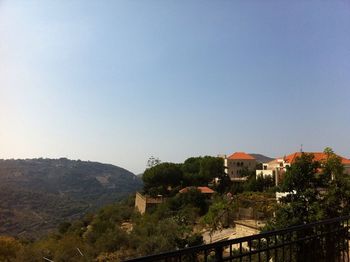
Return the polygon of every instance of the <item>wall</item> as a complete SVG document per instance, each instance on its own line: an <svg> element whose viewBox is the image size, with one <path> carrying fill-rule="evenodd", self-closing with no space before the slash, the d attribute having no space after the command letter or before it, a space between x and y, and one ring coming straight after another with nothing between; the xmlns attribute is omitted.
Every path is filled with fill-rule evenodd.
<svg viewBox="0 0 350 262"><path fill-rule="evenodd" d="M144 196L138 192L136 193L135 202L135 206L138 211L142 214L143 214L149 209L153 208L157 205L161 203L163 203L164 199L162 196L156 197L152 198L154 197Z"/></svg>
<svg viewBox="0 0 350 262"><path fill-rule="evenodd" d="M241 177L240 171L241 172L246 169L247 169L250 171L254 171L256 168L257 163L256 160L247 160L245 159L241 160L237 159L231 160L233 159L227 159L227 161L225 161L227 169L227 174L229 175L231 179L234 178ZM237 165L237 163L239 163L243 165Z"/></svg>
<svg viewBox="0 0 350 262"><path fill-rule="evenodd" d="M264 177L269 176L273 177L273 171L275 170L256 170L256 177L263 175L262 176Z"/></svg>
<svg viewBox="0 0 350 262"><path fill-rule="evenodd" d="M135 202L135 206L138 211L142 214L144 214L146 211L146 197L145 197L138 192L136 193Z"/></svg>

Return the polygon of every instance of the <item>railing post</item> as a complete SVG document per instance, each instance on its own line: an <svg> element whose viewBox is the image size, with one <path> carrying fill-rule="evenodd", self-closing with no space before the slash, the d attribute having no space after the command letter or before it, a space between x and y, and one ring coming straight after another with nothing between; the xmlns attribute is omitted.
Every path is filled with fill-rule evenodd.
<svg viewBox="0 0 350 262"><path fill-rule="evenodd" d="M222 262L223 260L223 247L219 246L215 248L215 261L218 262Z"/></svg>

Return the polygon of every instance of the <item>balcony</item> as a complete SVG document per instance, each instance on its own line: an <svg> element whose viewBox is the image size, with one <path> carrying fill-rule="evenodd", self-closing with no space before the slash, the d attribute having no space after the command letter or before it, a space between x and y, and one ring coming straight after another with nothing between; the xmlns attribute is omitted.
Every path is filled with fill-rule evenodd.
<svg viewBox="0 0 350 262"><path fill-rule="evenodd" d="M342 217L325 220L312 223L259 234L246 237L223 241L218 242L155 255L127 260L127 262L145 262L150 261L155 262L159 261L170 262L186 262L193 261L197 262L244 261L287 261L291 262L298 261L340 261L349 262L349 226L350 216Z"/></svg>

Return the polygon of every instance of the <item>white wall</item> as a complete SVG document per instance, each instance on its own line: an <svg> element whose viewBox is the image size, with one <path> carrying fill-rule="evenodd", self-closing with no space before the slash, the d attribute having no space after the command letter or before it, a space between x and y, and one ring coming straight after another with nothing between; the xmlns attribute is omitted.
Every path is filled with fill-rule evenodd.
<svg viewBox="0 0 350 262"><path fill-rule="evenodd" d="M270 176L272 177L273 175L273 170L256 170L256 177L260 176L262 175L263 177Z"/></svg>

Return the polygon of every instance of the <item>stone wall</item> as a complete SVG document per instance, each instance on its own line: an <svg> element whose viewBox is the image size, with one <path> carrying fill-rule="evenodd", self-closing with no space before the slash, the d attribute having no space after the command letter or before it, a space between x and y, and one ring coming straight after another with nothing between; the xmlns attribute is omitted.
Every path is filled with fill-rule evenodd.
<svg viewBox="0 0 350 262"><path fill-rule="evenodd" d="M136 193L135 202L135 206L138 211L142 214L144 214L146 211L146 197L141 194L138 192Z"/></svg>
<svg viewBox="0 0 350 262"><path fill-rule="evenodd" d="M144 195L143 195L138 192L136 193L135 202L135 206L138 211L142 214L144 214L148 209L153 208L157 205L163 203L164 199L162 196L155 197L151 197Z"/></svg>

